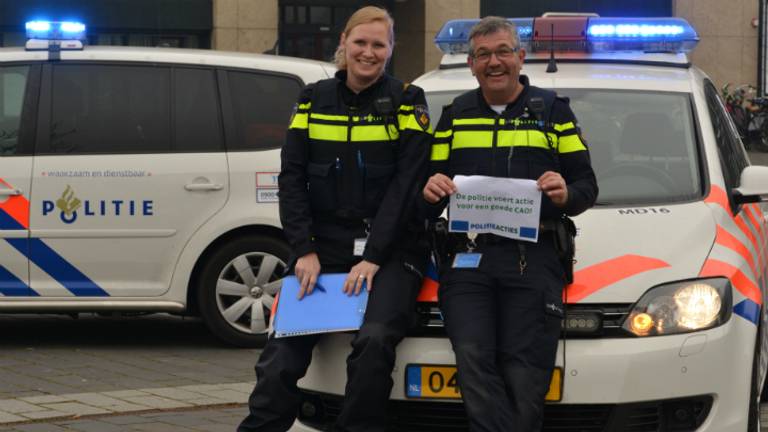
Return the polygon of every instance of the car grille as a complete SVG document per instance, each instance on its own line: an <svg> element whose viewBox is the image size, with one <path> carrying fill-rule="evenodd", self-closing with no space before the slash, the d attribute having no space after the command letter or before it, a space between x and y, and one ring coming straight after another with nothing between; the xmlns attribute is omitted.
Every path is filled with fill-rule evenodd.
<svg viewBox="0 0 768 432"><path fill-rule="evenodd" d="M694 431L706 420L712 405L713 398L709 396L694 396L685 398L626 404L599 404L579 405L549 404L545 406L542 432L674 432ZM388 409L388 419L387 432L456 432L468 430L466 415L462 403L422 401L409 401L390 401ZM342 400L341 396L302 391L303 402L299 420L306 425L322 431L330 431L333 423L339 414Z"/></svg>
<svg viewBox="0 0 768 432"><path fill-rule="evenodd" d="M564 331L563 336L569 339L576 338L615 338L634 337L622 329L622 324L633 304L569 304L566 311L566 318L563 322ZM436 303L418 303L416 310L416 314L408 335L414 337L428 337L445 336L443 318ZM600 325L589 331L579 330L572 322L576 317L592 316L596 318ZM565 325L573 326L566 330Z"/></svg>

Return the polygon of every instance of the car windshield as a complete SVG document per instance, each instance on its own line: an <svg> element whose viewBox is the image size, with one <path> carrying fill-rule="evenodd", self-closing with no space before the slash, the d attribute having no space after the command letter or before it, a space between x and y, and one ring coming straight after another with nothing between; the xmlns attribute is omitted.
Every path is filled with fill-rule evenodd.
<svg viewBox="0 0 768 432"><path fill-rule="evenodd" d="M570 104L580 124L584 138L587 142L600 189L598 203L602 205L623 205L678 202L691 200L701 196L701 181L696 146L696 138L689 94L683 93L612 90L601 89L558 89L559 95L570 97ZM448 104L459 92L437 92L426 95L435 126L440 116L442 106Z"/></svg>

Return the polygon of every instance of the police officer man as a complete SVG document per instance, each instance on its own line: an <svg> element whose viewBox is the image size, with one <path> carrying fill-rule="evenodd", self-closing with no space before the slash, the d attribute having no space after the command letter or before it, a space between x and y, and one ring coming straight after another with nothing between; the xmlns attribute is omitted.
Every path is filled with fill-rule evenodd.
<svg viewBox="0 0 768 432"><path fill-rule="evenodd" d="M427 174L431 134L423 89L407 85L383 72L391 56L394 39L392 19L385 10L375 7L363 7L351 16L342 34L336 57L339 70L334 77L308 86L304 89L291 122L281 156L282 168L279 177L279 200L281 220L295 259L295 275L301 281L299 298L312 294L319 273L349 273L343 291L357 296L362 288L370 290L363 325L352 341L352 351L347 360L347 381L344 403L333 430L347 432L384 432L386 424L386 407L391 389L396 347L408 329L428 257L428 248L423 222L418 223L412 212ZM249 414L237 431L286 432L294 422L302 399L296 383L307 371L319 334L269 339L256 365L257 383L249 399Z"/></svg>
<svg viewBox="0 0 768 432"><path fill-rule="evenodd" d="M453 236L451 255L473 250L483 258L474 265L441 269L439 299L447 331L456 356L459 383L472 432L529 432L541 430L544 399L548 389L555 360L563 310L561 298L566 279L566 269L555 246L556 233L566 215L577 215L594 205L598 190L588 151L567 101L551 92L530 85L527 77L520 74L526 52L520 46L515 26L503 18L485 17L471 30L468 62L480 88L462 94L445 108L435 132L431 155L431 176L423 190L423 196L434 217L445 208L447 197L458 191L452 179L456 175L481 175L535 180L542 193L540 234L536 243L519 241L489 234Z"/></svg>

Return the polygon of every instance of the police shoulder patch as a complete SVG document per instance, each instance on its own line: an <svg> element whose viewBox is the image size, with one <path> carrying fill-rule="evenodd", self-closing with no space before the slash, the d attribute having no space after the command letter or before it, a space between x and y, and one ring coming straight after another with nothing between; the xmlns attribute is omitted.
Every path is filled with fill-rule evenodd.
<svg viewBox="0 0 768 432"><path fill-rule="evenodd" d="M414 105L414 115L418 125L425 131L429 131L430 121L428 107L425 105Z"/></svg>

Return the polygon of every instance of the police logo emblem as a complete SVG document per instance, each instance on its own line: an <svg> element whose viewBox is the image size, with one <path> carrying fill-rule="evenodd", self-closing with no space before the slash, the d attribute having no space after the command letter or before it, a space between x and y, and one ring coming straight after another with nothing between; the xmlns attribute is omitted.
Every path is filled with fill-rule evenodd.
<svg viewBox="0 0 768 432"><path fill-rule="evenodd" d="M414 115L417 122L422 129L426 131L429 129L430 123L430 119L428 109L426 105L414 105Z"/></svg>

